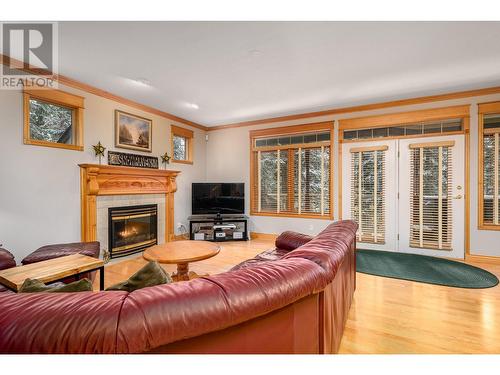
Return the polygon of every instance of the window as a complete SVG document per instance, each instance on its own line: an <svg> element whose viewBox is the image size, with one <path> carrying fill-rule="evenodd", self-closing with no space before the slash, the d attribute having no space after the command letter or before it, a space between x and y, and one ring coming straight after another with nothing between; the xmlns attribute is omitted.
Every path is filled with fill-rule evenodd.
<svg viewBox="0 0 500 375"><path fill-rule="evenodd" d="M193 164L193 132L190 130L172 125L171 126L171 140L172 158L173 162L182 163Z"/></svg>
<svg viewBox="0 0 500 375"><path fill-rule="evenodd" d="M467 133L469 126L469 105L455 106L429 109L407 112L392 113L380 115L343 119L339 120L339 130L340 142L350 142L367 141L379 139L409 138L434 136L442 134L443 135L462 134Z"/></svg>
<svg viewBox="0 0 500 375"><path fill-rule="evenodd" d="M479 229L489 229L500 230L500 215L499 208L500 204L499 200L500 194L500 167L499 163L500 153L500 102L486 103L479 105L479 203Z"/></svg>
<svg viewBox="0 0 500 375"><path fill-rule="evenodd" d="M458 132L463 132L463 121L462 117L457 119L450 119L439 121L425 122L402 125L393 125L386 127L373 128L349 130L344 130L343 133L344 140L352 141L373 139L380 138L405 137L413 137L421 135L426 135L430 134L435 135Z"/></svg>
<svg viewBox="0 0 500 375"><path fill-rule="evenodd" d="M376 146L372 147L351 148L351 216L358 224L357 240L361 242L379 244L385 244L385 154L388 149L388 146Z"/></svg>
<svg viewBox="0 0 500 375"><path fill-rule="evenodd" d="M250 132L251 146L251 211L253 215L281 216L323 218L332 218L331 198L332 182L331 144L333 127L331 123L314 124L254 131Z"/></svg>
<svg viewBox="0 0 500 375"><path fill-rule="evenodd" d="M84 98L58 90L24 90L24 143L26 144L70 149L83 151L83 110Z"/></svg>

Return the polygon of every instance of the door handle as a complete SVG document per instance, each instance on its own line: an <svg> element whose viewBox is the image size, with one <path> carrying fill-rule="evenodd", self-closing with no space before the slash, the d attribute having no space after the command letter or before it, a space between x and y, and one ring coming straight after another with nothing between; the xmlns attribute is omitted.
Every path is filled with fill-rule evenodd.
<svg viewBox="0 0 500 375"><path fill-rule="evenodd" d="M451 198L454 199L462 199L462 195L460 194L457 195Z"/></svg>

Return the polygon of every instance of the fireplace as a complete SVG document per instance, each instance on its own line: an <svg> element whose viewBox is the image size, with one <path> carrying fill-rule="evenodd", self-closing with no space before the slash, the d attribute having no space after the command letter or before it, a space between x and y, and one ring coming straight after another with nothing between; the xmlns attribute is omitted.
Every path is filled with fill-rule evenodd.
<svg viewBox="0 0 500 375"><path fill-rule="evenodd" d="M110 258L117 258L139 252L149 247L157 244L157 235L158 231L157 224L157 204L149 205L117 207L108 208L108 221L109 235L108 240L109 244Z"/></svg>

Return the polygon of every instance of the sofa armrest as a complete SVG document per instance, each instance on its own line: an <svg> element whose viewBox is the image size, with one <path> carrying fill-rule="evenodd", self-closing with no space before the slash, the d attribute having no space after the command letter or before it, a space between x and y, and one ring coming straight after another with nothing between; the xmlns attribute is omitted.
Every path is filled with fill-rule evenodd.
<svg viewBox="0 0 500 375"><path fill-rule="evenodd" d="M292 231L285 231L279 235L276 239L275 244L276 248L289 251L293 250L305 244L313 239L313 237L308 235Z"/></svg>
<svg viewBox="0 0 500 375"><path fill-rule="evenodd" d="M16 266L15 258L14 258L13 254L8 251L8 250L1 248L0 249L0 270L11 268Z"/></svg>
<svg viewBox="0 0 500 375"><path fill-rule="evenodd" d="M82 242L50 245L44 246L38 249L23 259L21 264L25 265L70 255L76 254L80 254L96 258L99 258L100 252L100 243L96 241L92 242ZM92 281L95 279L96 271L80 274L80 278L88 278ZM65 283L71 283L77 279L73 276L60 280Z"/></svg>
<svg viewBox="0 0 500 375"><path fill-rule="evenodd" d="M80 242L76 243L58 244L44 246L38 249L26 257L22 261L23 265L35 263L64 256L76 254L81 254L97 258L99 257L100 250L100 246L99 242Z"/></svg>

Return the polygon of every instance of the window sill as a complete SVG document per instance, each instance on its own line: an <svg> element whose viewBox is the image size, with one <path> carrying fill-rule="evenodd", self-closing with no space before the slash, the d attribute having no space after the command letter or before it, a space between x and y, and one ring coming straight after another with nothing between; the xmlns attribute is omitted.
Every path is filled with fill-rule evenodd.
<svg viewBox="0 0 500 375"><path fill-rule="evenodd" d="M298 218L311 219L332 220L333 220L333 214L328 215L312 214L301 214L282 212L284 213L275 213L261 212L257 212L251 211L250 214L252 216L257 216L278 217Z"/></svg>
<svg viewBox="0 0 500 375"><path fill-rule="evenodd" d="M47 141L37 140L25 139L23 144L30 145L42 146L47 147L58 148L77 151L83 151L84 147L80 145L66 144L51 142Z"/></svg>
<svg viewBox="0 0 500 375"><path fill-rule="evenodd" d="M173 163L188 164L192 165L193 163L193 161L187 160L178 160L172 159L172 161Z"/></svg>
<svg viewBox="0 0 500 375"><path fill-rule="evenodd" d="M480 224L482 225L478 225L478 230L487 230L500 231L500 223L499 225L489 224Z"/></svg>

